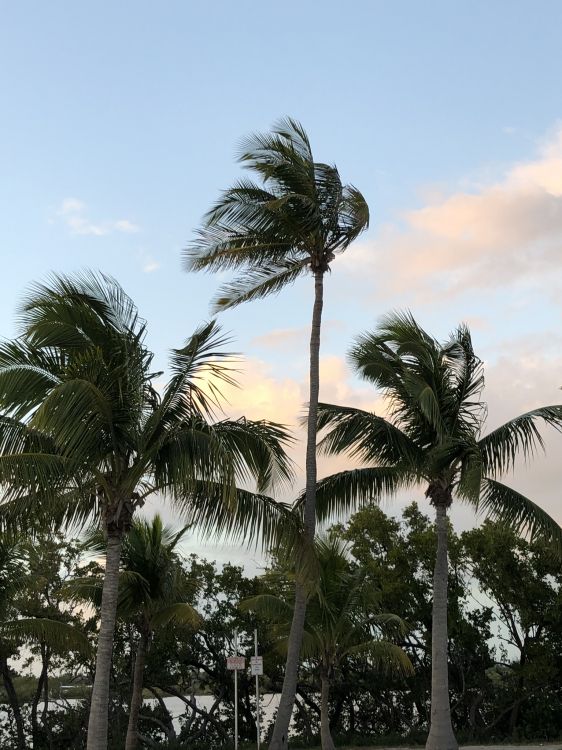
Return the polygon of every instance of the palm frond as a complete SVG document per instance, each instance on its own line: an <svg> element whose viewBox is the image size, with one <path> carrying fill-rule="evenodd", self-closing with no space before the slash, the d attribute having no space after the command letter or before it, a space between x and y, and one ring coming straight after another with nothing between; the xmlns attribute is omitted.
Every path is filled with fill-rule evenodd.
<svg viewBox="0 0 562 750"><path fill-rule="evenodd" d="M293 615L293 608L285 601L280 597L270 594L260 594L255 596L241 601L238 607L244 612L254 612L262 618L274 622L272 623L289 625Z"/></svg>
<svg viewBox="0 0 562 750"><path fill-rule="evenodd" d="M85 635L78 629L66 623L45 618L23 618L2 623L0 627L0 636L7 640L30 642L45 641L55 650L60 653L66 653L70 650L88 655L90 651L90 645Z"/></svg>
<svg viewBox="0 0 562 750"><path fill-rule="evenodd" d="M298 278L308 268L309 258L299 260L292 260L253 267L243 274L220 288L212 303L213 310L218 311L230 308L248 301L279 293L284 287Z"/></svg>
<svg viewBox="0 0 562 750"><path fill-rule="evenodd" d="M281 425L264 420L254 421L242 418L237 420L225 420L212 425L213 434L222 445L223 450L229 455L233 463L238 483L245 483L252 480L256 483L258 493L284 486L289 486L294 476L294 468L284 449L295 440L290 433Z"/></svg>
<svg viewBox="0 0 562 750"><path fill-rule="evenodd" d="M179 624L189 626L194 629L199 628L204 620L194 607L188 603L182 602L178 602L161 608L152 615L150 621L150 626L152 630L160 627L164 627L168 624L173 621Z"/></svg>
<svg viewBox="0 0 562 750"><path fill-rule="evenodd" d="M373 467L356 469L345 471L323 478L318 482L316 492L316 508L318 521L322 522L332 519L336 516L349 512L369 503L378 503L386 497L393 497L399 490L409 488L416 485L419 480L408 471L398 467Z"/></svg>
<svg viewBox="0 0 562 750"><path fill-rule="evenodd" d="M562 405L553 405L532 410L513 419L502 425L480 439L478 445L483 457L484 472L495 476L504 473L512 468L518 455L522 455L524 459L530 458L540 449L544 449L544 441L539 431L537 423L541 421L550 426L560 431L562 427Z"/></svg>
<svg viewBox="0 0 562 750"><path fill-rule="evenodd" d="M329 432L319 443L319 451L328 455L342 453L346 453L352 458L358 458L367 462L376 462L385 465L393 465L399 462L410 465L413 470L422 464L424 452L400 429L387 420L372 413L356 408L323 403L318 403L318 431L329 428Z"/></svg>
<svg viewBox="0 0 562 750"><path fill-rule="evenodd" d="M372 640L363 643L350 646L347 651L348 654L365 656L375 666L378 671L403 677L412 675L414 672L414 668L409 658L402 648L390 642L378 640Z"/></svg>
<svg viewBox="0 0 562 750"><path fill-rule="evenodd" d="M490 478L485 478L482 483L482 492L476 507L478 511L492 518L505 524L519 533L529 535L531 540L540 539L553 545L558 555L562 555L562 530L557 522L545 511L531 500L507 485Z"/></svg>
<svg viewBox="0 0 562 750"><path fill-rule="evenodd" d="M224 539L233 542L242 542L246 545L259 547L265 551L287 540L294 540L300 533L300 520L288 506L265 495L254 493L237 488L232 502L225 502L222 485L199 482L190 495L184 496L173 494L173 502L186 520L195 527L198 533L204 538Z"/></svg>
<svg viewBox="0 0 562 750"><path fill-rule="evenodd" d="M211 416L223 400L221 386L236 384L231 361L235 355L221 349L230 339L223 335L215 320L200 326L181 349L172 350L170 363L173 376L165 391L160 412L165 417L183 407L177 416L189 418L195 413Z"/></svg>

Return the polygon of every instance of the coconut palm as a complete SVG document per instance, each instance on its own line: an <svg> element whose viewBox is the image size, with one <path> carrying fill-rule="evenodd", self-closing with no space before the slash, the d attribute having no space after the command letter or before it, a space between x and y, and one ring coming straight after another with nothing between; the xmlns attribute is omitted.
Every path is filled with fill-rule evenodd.
<svg viewBox="0 0 562 750"><path fill-rule="evenodd" d="M17 607L17 598L27 583L28 570L26 564L26 541L23 537L9 533L3 533L0 537L0 672L9 704L12 710L16 727L16 740L18 750L25 750L27 746L26 734L18 696L15 688L9 663L9 659L16 654L22 645L36 643L45 643L52 650L61 653L72 650L87 654L89 650L88 642L84 634L69 624L48 618L36 617L20 617Z"/></svg>
<svg viewBox="0 0 562 750"><path fill-rule="evenodd" d="M336 750L330 731L329 714L330 685L336 671L352 656L362 656L379 669L404 674L412 673L412 665L403 650L384 637L404 631L405 625L398 616L381 612L377 593L367 579L367 571L351 564L345 547L335 535L317 540L315 546L317 564L316 576L307 605L301 657L315 664L321 687L321 750ZM293 606L282 597L271 594L261 594L241 603L244 610L252 610L273 623L279 646L285 651L287 645L287 636L292 618Z"/></svg>
<svg viewBox="0 0 562 750"><path fill-rule="evenodd" d="M177 548L189 527L175 531L169 526L164 525L160 515L156 514L151 521L141 518L133 519L131 529L123 541L119 587L118 616L133 623L138 633L134 662L133 681L125 750L136 750L138 743L138 722L142 701L144 670L146 660L155 631L173 621L195 628L201 624L201 617L187 600L194 597L196 590L195 582L190 580L182 566L181 557ZM70 586L73 596L85 599L100 607L102 580L88 577L74 581ZM105 550L105 539L98 533L85 545L94 551L101 552Z"/></svg>
<svg viewBox="0 0 562 750"><path fill-rule="evenodd" d="M171 351L171 378L160 389L152 365L153 356L145 344L146 327L132 301L114 279L90 272L74 276L55 276L45 284L35 285L20 308L20 337L0 345L0 481L4 497L3 514L13 519L82 523L93 517L108 538L95 674L88 727L87 750L107 750L108 694L122 542L131 525L133 514L151 494L166 496L205 533L241 535L247 540L261 536L269 545L285 512L269 498L237 487L238 483L254 482L260 494L292 473L283 448L288 436L282 427L266 422L215 420L213 409L220 399L220 383L233 381L221 347L224 342L214 321L199 327L183 348Z"/></svg>
<svg viewBox="0 0 562 750"><path fill-rule="evenodd" d="M351 350L350 360L357 373L380 389L386 401L387 415L381 416L355 408L325 404L319 406L318 428L329 430L320 443L320 449L329 454L345 453L368 466L335 474L322 480L317 489L319 518L407 489L424 484L425 492L436 512L437 549L433 593L431 723L427 746L428 750L456 750L457 746L451 723L448 687L447 650L447 512L454 498L472 504L475 508L524 531L561 542L562 534L556 522L532 501L497 479L512 467L518 455L529 458L543 443L538 427L541 422L559 429L562 425L562 405L539 408L518 417L482 436L487 409L481 398L484 381L482 363L474 353L469 330L464 324L457 328L446 343L440 344L420 327L409 313L395 313L385 318L375 332L363 335Z"/></svg>
<svg viewBox="0 0 562 750"><path fill-rule="evenodd" d="M353 186L343 185L336 166L315 162L308 137L301 124L290 118L278 122L270 133L252 135L243 142L239 159L242 164L256 175L257 181L242 179L225 191L208 213L196 239L186 252L186 269L192 271L220 271L234 269L239 273L233 281L222 286L214 302L214 310L221 310L278 292L302 275L310 274L314 281L314 300L310 341L310 369L306 459L306 501L304 507L304 542L310 546L313 542L315 530L316 444L316 423L319 388L319 355L324 276L336 254L342 253L368 225L369 217L368 207L361 193ZM281 699L269 750L287 747L288 728L294 702L306 603L306 589L297 583L293 623L288 651Z"/></svg>

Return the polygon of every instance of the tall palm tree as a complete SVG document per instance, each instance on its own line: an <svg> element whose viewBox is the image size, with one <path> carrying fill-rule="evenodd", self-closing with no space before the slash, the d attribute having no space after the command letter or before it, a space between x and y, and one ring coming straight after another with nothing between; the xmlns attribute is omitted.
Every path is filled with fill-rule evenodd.
<svg viewBox="0 0 562 750"><path fill-rule="evenodd" d="M474 353L469 330L464 324L457 328L446 343L441 344L423 330L409 313L395 313L385 318L376 332L364 334L350 352L350 359L357 373L380 389L386 400L388 416L384 417L355 408L326 404L319 405L318 428L329 430L320 443L320 449L329 454L346 453L351 457L367 463L367 467L341 472L322 479L317 489L319 518L391 495L402 489L425 484L425 493L436 511L437 553L434 574L432 641L431 725L426 747L430 750L456 750L457 746L451 723L448 683L447 652L447 511L455 497L522 531L543 535L561 544L562 532L554 520L532 501L497 479L512 467L518 455L529 457L543 442L537 425L541 421L558 429L562 428L562 405L535 409L512 420L483 436L487 408L481 397L484 381L482 363Z"/></svg>
<svg viewBox="0 0 562 750"><path fill-rule="evenodd" d="M268 497L237 488L237 483L255 482L259 494L290 476L291 468L283 448L288 436L281 426L266 422L214 420L213 405L219 402L221 382L231 382L231 373L224 362L223 341L214 322L199 327L183 348L171 351L171 378L160 391L152 365L153 356L144 343L146 328L133 302L113 278L89 272L74 276L55 276L47 283L34 286L20 309L20 337L0 344L0 481L4 496L3 515L80 523L93 516L108 538L95 675L91 701L87 750L107 750L109 682L116 611L121 547L136 510L154 493L169 497L184 514L205 532L229 533L250 539L261 533L265 544L269 544L285 512ZM212 378L206 391L203 384Z"/></svg>
<svg viewBox="0 0 562 750"><path fill-rule="evenodd" d="M252 135L243 142L239 161L256 175L257 181L242 179L225 191L208 213L196 240L186 252L186 269L192 271L220 271L234 269L239 275L221 288L214 302L214 309L220 310L276 293L302 275L310 274L314 281L314 300L310 340L310 363L306 458L306 500L304 508L304 545L312 546L315 534L316 440L316 425L319 388L319 356L324 276L336 254L342 253L369 224L369 212L365 199L354 186L343 185L337 167L315 161L307 134L300 123L290 118L279 120L270 133ZM288 727L294 703L306 604L306 589L297 583L295 594L295 606L281 699L269 750L287 748Z"/></svg>
<svg viewBox="0 0 562 750"><path fill-rule="evenodd" d="M196 583L188 577L181 563L181 557L177 548L189 527L176 531L164 524L160 515L156 514L151 521L141 518L133 519L131 528L123 543L119 587L118 616L133 623L138 633L135 655L129 717L125 746L125 750L136 750L139 741L138 724L142 700L145 663L155 631L173 621L197 628L201 622L201 617L187 600L194 597L196 590ZM88 577L73 582L71 588L73 595L89 600L99 607L102 581ZM94 551L101 552L105 550L105 539L97 533L86 545Z"/></svg>
<svg viewBox="0 0 562 750"><path fill-rule="evenodd" d="M350 656L362 656L382 671L392 671L401 674L410 674L413 668L407 656L401 648L385 638L404 631L405 625L398 616L381 612L377 594L367 580L366 571L351 564L345 547L335 534L315 541L317 565L316 577L308 600L301 657L316 664L321 687L321 706L320 714L322 750L336 750L330 731L329 712L330 684L336 672ZM241 605L243 609L253 611L272 622L281 648L286 650L287 636L294 607L282 597L265 593L246 600ZM284 578L288 571L283 571Z"/></svg>

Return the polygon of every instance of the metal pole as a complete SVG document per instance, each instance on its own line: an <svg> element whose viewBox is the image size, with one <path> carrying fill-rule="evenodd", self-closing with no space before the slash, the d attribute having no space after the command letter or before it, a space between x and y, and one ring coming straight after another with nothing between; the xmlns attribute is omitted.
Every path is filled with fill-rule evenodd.
<svg viewBox="0 0 562 750"><path fill-rule="evenodd" d="M257 750L260 750L260 737L261 733L260 728L260 701L259 680L259 676L257 673L255 677L256 681L256 716L257 738ZM258 633L256 628L254 632L255 656L258 657Z"/></svg>
<svg viewBox="0 0 562 750"><path fill-rule="evenodd" d="M234 710L235 726L234 730L235 736L235 742L234 744L235 750L238 750L238 687L237 674L238 670L236 668L234 671ZM234 632L234 655L238 657L238 633L236 629Z"/></svg>

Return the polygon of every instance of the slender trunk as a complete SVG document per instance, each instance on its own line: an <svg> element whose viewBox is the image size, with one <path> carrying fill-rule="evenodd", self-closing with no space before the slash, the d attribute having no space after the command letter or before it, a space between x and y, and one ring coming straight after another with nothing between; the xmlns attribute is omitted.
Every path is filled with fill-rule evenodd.
<svg viewBox="0 0 562 750"><path fill-rule="evenodd" d="M108 711L113 642L118 597L119 567L122 542L122 532L108 534L105 572L102 596L100 628L96 659L96 667L92 692L87 737L87 750L107 750L108 734Z"/></svg>
<svg viewBox="0 0 562 750"><path fill-rule="evenodd" d="M47 729L48 701L48 673L50 658L50 650L43 640L40 645L42 666L31 705L31 719L33 747L38 746L40 741L39 734L38 707L42 697L44 703L42 715L42 721L46 732Z"/></svg>
<svg viewBox="0 0 562 750"><path fill-rule="evenodd" d="M458 744L452 729L448 683L448 645L447 622L447 596L448 566L447 539L448 533L446 504L437 503L436 511L437 553L434 574L432 620L432 666L430 731L426 744L426 750L458 750Z"/></svg>
<svg viewBox="0 0 562 750"><path fill-rule="evenodd" d="M144 670L148 648L149 638L148 628L143 626L137 648L135 662L132 691L129 715L125 746L125 750L136 750L138 743L138 722L143 700L143 686Z"/></svg>
<svg viewBox="0 0 562 750"><path fill-rule="evenodd" d="M17 750L26 750L26 743L24 726L19 701L11 676L6 657L0 655L0 672L2 675L4 685L8 699L9 704L12 709L16 726Z"/></svg>
<svg viewBox="0 0 562 750"><path fill-rule="evenodd" d="M311 547L314 540L316 516L316 488L317 476L316 453L317 421L319 390L319 360L321 324L323 301L323 270L316 270L314 274L315 286L315 297L313 309L310 343L309 408L308 412L306 458L306 485L304 515L304 544ZM279 706L270 743L269 750L285 750L288 746L288 732L295 699L307 600L307 587L298 575L295 593L295 603L289 638L284 678Z"/></svg>
<svg viewBox="0 0 562 750"><path fill-rule="evenodd" d="M48 664L46 656L46 645L44 641L41 641L40 645L42 666L40 674L38 678L37 685L32 701L30 714L31 720L33 748L39 745L39 733L38 710L39 701L43 695L43 689L48 667Z"/></svg>
<svg viewBox="0 0 562 750"><path fill-rule="evenodd" d="M328 674L326 672L322 672L321 677L321 750L335 750L335 746L330 731L329 708L329 693L330 687Z"/></svg>
<svg viewBox="0 0 562 750"><path fill-rule="evenodd" d="M49 750L52 750L53 746L53 740L51 728L48 723L49 701L49 670L51 654L50 646L46 646L46 651L45 655L46 667L43 688L43 700L44 702L42 716L42 722L47 738Z"/></svg>

